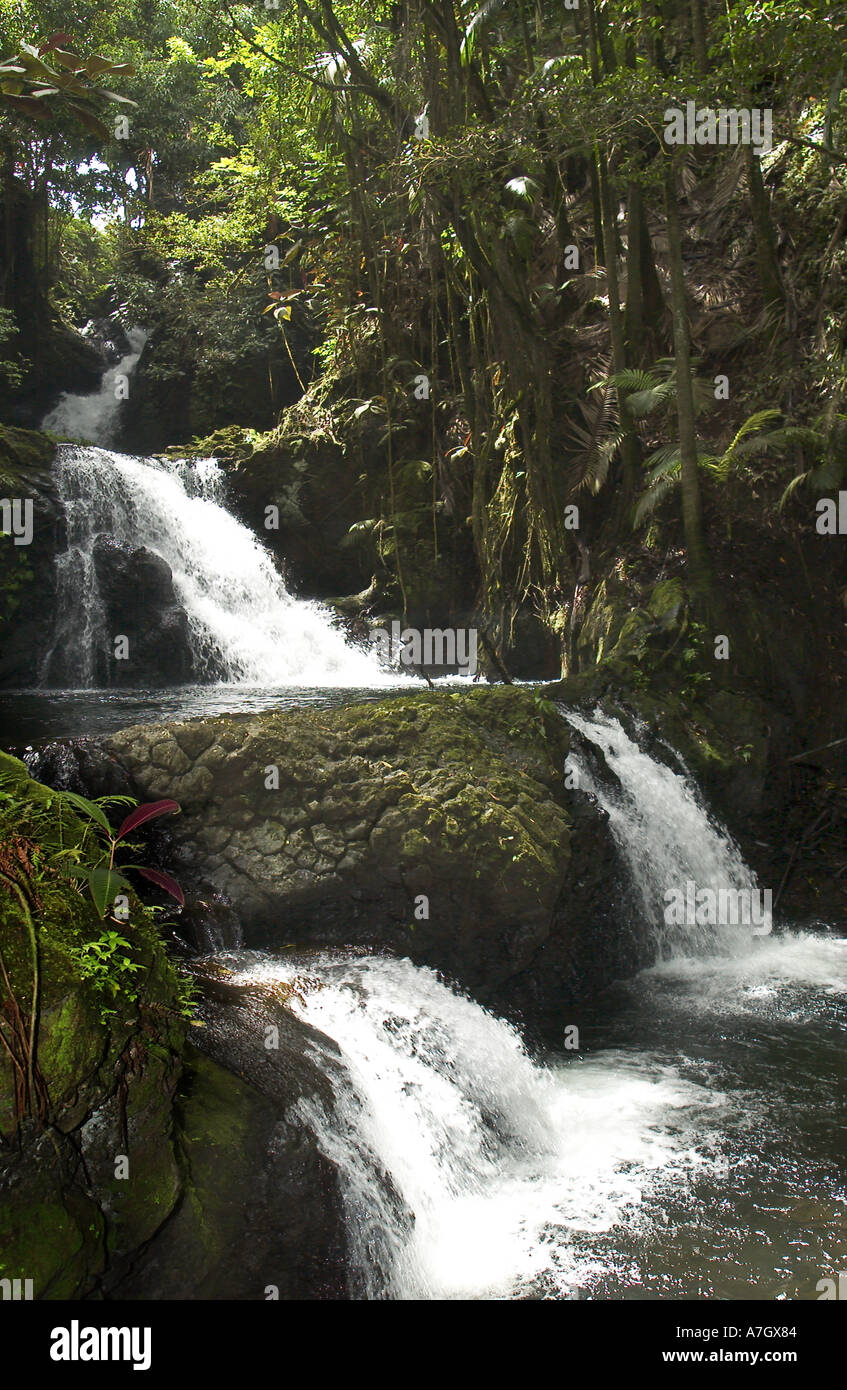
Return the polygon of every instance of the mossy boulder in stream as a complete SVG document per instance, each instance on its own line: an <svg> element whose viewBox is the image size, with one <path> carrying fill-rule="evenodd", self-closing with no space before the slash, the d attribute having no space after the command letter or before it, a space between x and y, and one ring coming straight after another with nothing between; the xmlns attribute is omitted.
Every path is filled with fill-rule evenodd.
<svg viewBox="0 0 847 1390"><path fill-rule="evenodd" d="M574 819L592 839L596 862L608 877L611 852L601 815L588 811L564 785L563 769L568 743L567 726L523 689L482 686L471 690L419 693L330 711L298 710L132 728L104 740L105 751L122 765L144 797L176 796L184 810L172 830L185 866L233 901L251 941L279 946L292 941L386 947L450 972L480 997L492 999L517 977L537 969L539 953L555 938L570 978L597 949L609 896L596 885L581 895L568 892ZM549 961L544 973L549 995L562 985Z"/></svg>

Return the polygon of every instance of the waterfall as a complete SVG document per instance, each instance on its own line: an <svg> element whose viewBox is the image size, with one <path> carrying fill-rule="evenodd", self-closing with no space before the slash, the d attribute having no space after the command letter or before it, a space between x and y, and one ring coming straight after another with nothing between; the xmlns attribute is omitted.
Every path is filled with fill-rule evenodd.
<svg viewBox="0 0 847 1390"><path fill-rule="evenodd" d="M175 596L187 614L194 665L200 678L265 686L380 686L399 680L381 669L375 655L350 645L321 604L298 600L287 592L268 552L222 503L223 474L214 459L193 463L129 457L100 448L61 445L54 471L67 529L67 549L57 557L56 616L52 646L42 666L42 683L90 688L115 635L107 630L95 559L97 537L107 537L128 552L144 547L164 559L172 571Z"/></svg>
<svg viewBox="0 0 847 1390"><path fill-rule="evenodd" d="M713 821L693 780L645 753L614 718L597 711L590 718L563 707L562 712L568 723L601 752L611 778L593 770L590 760L572 748L568 762L578 787L593 797L608 814L611 831L627 865L655 943L658 958L723 950L743 954L751 949L751 926L727 920L690 920L668 926L664 915L669 892L685 895L689 885L706 894L740 894L739 902L758 905L760 892L755 878L726 830ZM698 915L709 919L708 908Z"/></svg>
<svg viewBox="0 0 847 1390"><path fill-rule="evenodd" d="M124 392L117 390L119 378L128 378L139 360L148 336L145 330L134 327L126 333L131 349L117 364L105 372L98 391L85 395L64 392L55 407L44 417L40 428L56 434L103 445L111 444L116 434Z"/></svg>
<svg viewBox="0 0 847 1390"><path fill-rule="evenodd" d="M291 1113L313 1131L324 1154L337 1166L342 1186L353 1296L370 1300L567 1296L584 1281L592 1263L583 1242L634 1216L651 1184L681 1180L705 1160L691 1145L691 1123L699 1108L714 1105L712 1096L669 1069L652 1076L623 1064L608 1068L608 1057L542 1065L531 1060L516 1029L440 981L434 971L401 958L308 956L308 983L291 998L294 1011L334 1042L340 1052L318 1051L318 1061L330 1079L335 1100L331 1114L316 1100L299 1100ZM296 962L245 952L222 957L240 981L265 985L299 978Z"/></svg>
<svg viewBox="0 0 847 1390"><path fill-rule="evenodd" d="M674 940L655 927L662 961L585 1006L578 1044L533 1057L516 1029L441 979L433 969L401 959L348 952L268 953L233 949L218 958L236 983L265 990L282 982L293 986L287 1004L312 1030L306 1043L332 1093L303 1095L287 1108L284 1123L304 1125L335 1169L343 1203L350 1297L367 1300L804 1297L847 1250L843 1222L844 1003L847 998L847 939L792 931L755 940L748 929L681 932ZM575 730L597 750L597 773L589 746L570 757L582 788L604 806L646 915L658 922L666 885L690 877L700 886L751 888L755 882L731 840L708 815L693 781L642 751L613 717L566 713ZM756 1232L760 1245L735 1257L739 1230ZM816 1194L813 1216L804 1224L809 1192ZM262 1047L262 1032L247 1036L245 1046ZM290 1083L280 1060L281 1097Z"/></svg>

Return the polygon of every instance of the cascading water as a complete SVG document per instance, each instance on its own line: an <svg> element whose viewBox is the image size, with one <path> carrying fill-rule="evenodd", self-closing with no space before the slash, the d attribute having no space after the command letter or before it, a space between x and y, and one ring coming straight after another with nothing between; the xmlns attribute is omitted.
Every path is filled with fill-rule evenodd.
<svg viewBox="0 0 847 1390"><path fill-rule="evenodd" d="M119 387L119 379L128 378L132 373L143 351L148 335L144 329L132 328L127 333L131 351L105 372L98 391L84 395L64 392L55 407L44 417L41 428L56 434L103 445L113 442L117 430L124 393Z"/></svg>
<svg viewBox="0 0 847 1390"><path fill-rule="evenodd" d="M586 1016L579 1053L553 1049L543 1058L530 1057L516 1029L408 960L330 954L298 960L236 950L222 958L242 982L292 981L305 968L312 983L294 991L290 1006L334 1045L311 1044L333 1087L334 1107L301 1099L291 1114L309 1127L339 1172L345 1208L353 1297L371 1299L632 1297L814 1298L817 1280L847 1262L840 1120L847 1098L847 940L797 931L758 939L745 930L743 936L701 933L673 943L674 955L606 994ZM581 786L603 802L646 914L659 912L666 882L689 875L699 884L748 886L755 881L728 836L710 819L692 782L640 750L613 718L567 714L574 726L601 751L619 782L614 792L577 756Z"/></svg>
<svg viewBox="0 0 847 1390"><path fill-rule="evenodd" d="M320 1058L332 1082L336 1104L331 1115L316 1102L300 1101L293 1112L313 1130L322 1149L340 1170L355 1297L425 1299L568 1295L585 1278L587 1267L580 1243L586 1233L608 1230L642 1200L645 1183L678 1181L706 1158L690 1146L685 1124L691 1113L715 1105L714 1097L668 1070L656 1077L606 1069L589 1060L581 1067L534 1064L515 1029L438 980L434 972L403 959L308 957L308 973L321 987L304 993L294 1007L307 1022L333 1039L340 1049L342 1065L330 1054ZM297 964L237 952L224 958L242 982L265 984L296 977Z"/></svg>
<svg viewBox="0 0 847 1390"><path fill-rule="evenodd" d="M95 559L97 537L107 536L128 552L143 547L164 559L172 571L175 594L187 615L196 668L201 678L261 686L381 686L398 680L382 670L375 655L350 645L320 604L298 600L288 593L266 549L221 503L222 474L214 459L193 463L135 458L98 448L63 445L59 450L54 474L66 521L67 549L58 557L55 637L42 669L42 683L81 687L95 686L99 654L108 648L114 634L107 633Z"/></svg>
<svg viewBox="0 0 847 1390"><path fill-rule="evenodd" d="M610 827L626 863L659 957L720 951L745 953L751 946L751 927L737 922L691 922L669 926L665 921L666 895L672 891L685 894L689 885L717 893L731 891L756 904L760 890L754 877L728 833L713 822L693 781L645 753L614 718L598 712L591 718L563 708L566 721L601 752L612 778L595 775L588 760L573 748L568 761L578 787L593 797L608 814Z"/></svg>

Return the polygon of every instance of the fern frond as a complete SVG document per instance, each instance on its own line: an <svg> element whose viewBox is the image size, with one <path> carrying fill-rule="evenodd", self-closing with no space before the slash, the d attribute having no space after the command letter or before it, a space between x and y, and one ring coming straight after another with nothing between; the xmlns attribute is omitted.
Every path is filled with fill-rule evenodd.
<svg viewBox="0 0 847 1390"><path fill-rule="evenodd" d="M482 32L505 5L508 0L483 0L483 2L473 15L465 29L460 48L460 60L463 65L468 66L472 60L476 47L478 39Z"/></svg>
<svg viewBox="0 0 847 1390"><path fill-rule="evenodd" d="M633 528L637 529L659 506L675 489L678 478L661 477L650 486L639 499L634 511L633 520Z"/></svg>

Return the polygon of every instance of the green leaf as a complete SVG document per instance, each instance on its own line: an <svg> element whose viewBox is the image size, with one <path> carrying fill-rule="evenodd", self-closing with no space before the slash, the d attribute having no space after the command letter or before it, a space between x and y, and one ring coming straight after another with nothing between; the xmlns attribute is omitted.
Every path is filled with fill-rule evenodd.
<svg viewBox="0 0 847 1390"><path fill-rule="evenodd" d="M131 885L119 870L99 867L91 870L89 877L89 886L94 904L101 918L105 916L108 907L113 904L115 898L121 889L130 889Z"/></svg>
<svg viewBox="0 0 847 1390"><path fill-rule="evenodd" d="M68 791L62 791L61 797L78 811L96 821L111 838L112 832L111 826L101 807L89 800L75 793Z"/></svg>

